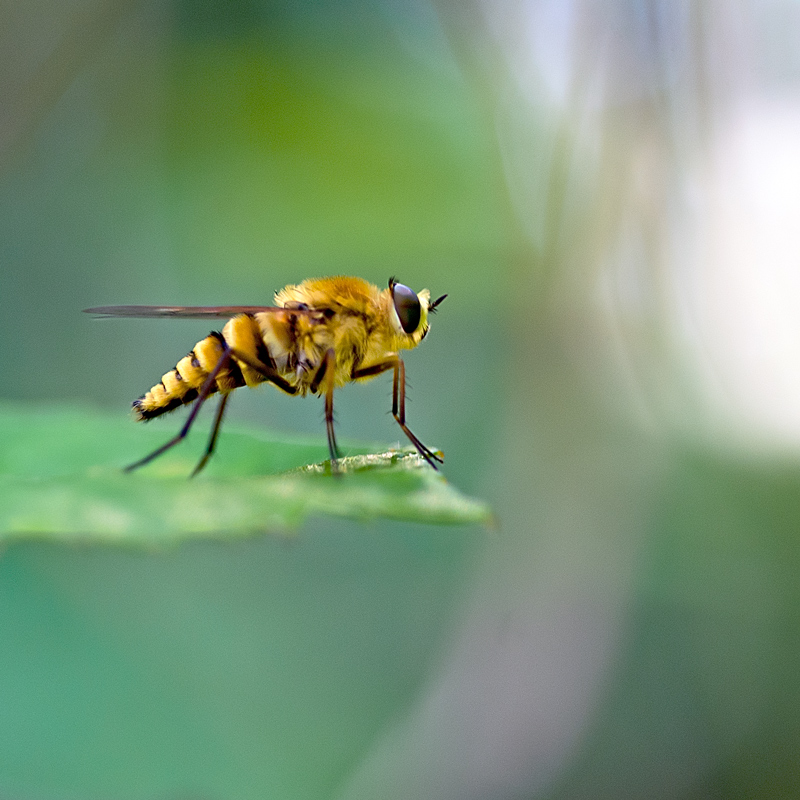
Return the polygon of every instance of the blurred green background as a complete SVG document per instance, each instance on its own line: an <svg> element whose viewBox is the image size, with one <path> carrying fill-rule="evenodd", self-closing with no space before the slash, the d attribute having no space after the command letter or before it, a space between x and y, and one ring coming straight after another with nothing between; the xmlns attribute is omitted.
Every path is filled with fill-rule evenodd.
<svg viewBox="0 0 800 800"><path fill-rule="evenodd" d="M28 405L63 403L121 414L209 329L203 322L92 320L79 311L98 304L261 304L286 283L337 272L449 294L423 347L407 356L410 424L423 440L446 452L445 475L458 487L494 503L498 531L316 520L290 541L264 537L227 544L200 541L162 554L31 542L8 547L0 560L0 797L28 799L153 798L788 798L800 796L796 754L800 749L800 346L797 212L800 208L800 6L791 0L714 4L621 0L605 3L342 0L297 5L263 0L7 0L0 5L0 398ZM236 393L230 419L324 438L320 404L266 391ZM339 436L395 443L388 379L342 390L336 402ZM167 439L180 422L174 417L159 422Z"/></svg>

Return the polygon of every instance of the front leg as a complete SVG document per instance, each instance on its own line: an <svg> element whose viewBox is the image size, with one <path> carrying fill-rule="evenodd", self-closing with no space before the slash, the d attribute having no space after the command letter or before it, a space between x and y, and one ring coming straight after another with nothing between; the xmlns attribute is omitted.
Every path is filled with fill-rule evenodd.
<svg viewBox="0 0 800 800"><path fill-rule="evenodd" d="M364 368L353 369L351 373L351 379L365 378L377 375L390 369L394 369L393 384L393 396L392 413L401 428L420 454L434 469L438 469L436 462L443 463L443 459L424 445L408 427L405 422L405 370L404 363L399 356L395 355L382 361Z"/></svg>

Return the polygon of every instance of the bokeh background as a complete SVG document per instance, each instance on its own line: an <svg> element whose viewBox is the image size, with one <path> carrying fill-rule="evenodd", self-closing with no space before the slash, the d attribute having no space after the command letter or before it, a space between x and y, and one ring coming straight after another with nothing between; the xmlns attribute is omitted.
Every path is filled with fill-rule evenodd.
<svg viewBox="0 0 800 800"><path fill-rule="evenodd" d="M79 310L104 303L259 304L284 284L315 275L345 273L449 294L423 347L409 355L410 423L423 440L444 449L449 481L494 503L497 531L316 520L291 541L262 537L226 545L203 542L161 554L29 543L8 548L0 560L0 796L16 800L194 798L493 798L800 798L800 271L800 5L795 1L346 0L295 4L266 0L3 0L0 14L0 397L25 405L64 403L120 414L208 329L195 321L92 321ZM396 442L388 379L341 391L336 408L341 437ZM265 391L236 393L231 421L323 436L320 404ZM179 421L164 420L165 439Z"/></svg>

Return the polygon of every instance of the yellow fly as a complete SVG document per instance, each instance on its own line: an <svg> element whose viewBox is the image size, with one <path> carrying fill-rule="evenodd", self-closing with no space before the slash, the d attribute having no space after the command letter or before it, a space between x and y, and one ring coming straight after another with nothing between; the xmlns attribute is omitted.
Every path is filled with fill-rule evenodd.
<svg viewBox="0 0 800 800"><path fill-rule="evenodd" d="M327 437L333 467L339 455L334 432L333 390L352 381L367 380L389 370L394 370L392 412L397 422L423 458L434 468L443 460L412 433L405 422L405 366L397 352L418 346L429 330L429 316L445 298L446 294L431 302L428 289L417 293L390 277L388 288L383 290L359 278L341 276L306 280L275 293L275 306L164 307L160 306L110 306L86 309L87 313L105 317L150 317L229 318L221 332L212 332L133 405L137 420L146 421L183 405L195 403L180 432L160 448L126 468L130 471L146 464L185 438L206 398L218 392L221 396L205 453L191 475L199 473L213 452L228 399L233 389L269 382L290 395L324 394Z"/></svg>

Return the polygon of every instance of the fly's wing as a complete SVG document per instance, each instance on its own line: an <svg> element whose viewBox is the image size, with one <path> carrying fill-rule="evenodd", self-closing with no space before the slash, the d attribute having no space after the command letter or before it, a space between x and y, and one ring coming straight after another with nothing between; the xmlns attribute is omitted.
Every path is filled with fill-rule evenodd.
<svg viewBox="0 0 800 800"><path fill-rule="evenodd" d="M104 306L85 309L83 313L89 313L98 318L124 317L131 318L159 318L163 317L193 319L230 318L240 314L252 314L264 312L271 312L286 311L284 308L272 306L214 306L208 307L174 306L117 305L119 306Z"/></svg>

